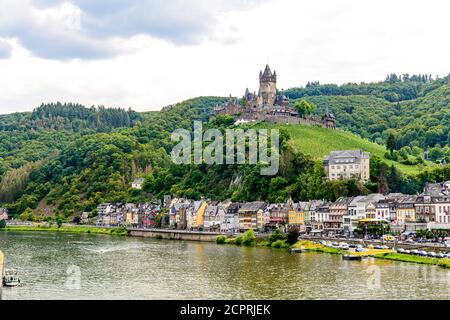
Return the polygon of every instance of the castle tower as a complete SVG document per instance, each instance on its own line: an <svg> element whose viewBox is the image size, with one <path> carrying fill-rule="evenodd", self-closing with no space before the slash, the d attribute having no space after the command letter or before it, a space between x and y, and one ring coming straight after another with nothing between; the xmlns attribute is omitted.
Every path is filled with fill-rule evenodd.
<svg viewBox="0 0 450 320"><path fill-rule="evenodd" d="M260 72L259 78L260 84L259 93L257 103L259 105L273 106L276 98L276 72L271 72L269 65L266 65L264 72Z"/></svg>

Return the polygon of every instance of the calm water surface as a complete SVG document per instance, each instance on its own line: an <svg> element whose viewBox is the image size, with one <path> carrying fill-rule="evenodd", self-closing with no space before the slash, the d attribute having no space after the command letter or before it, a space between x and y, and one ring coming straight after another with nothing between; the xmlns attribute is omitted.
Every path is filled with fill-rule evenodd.
<svg viewBox="0 0 450 320"><path fill-rule="evenodd" d="M284 251L261 248L249 248L209 243L157 240L129 237L119 237L92 235L76 235L52 233L38 233L0 232L0 248L6 255L6 267L18 268L23 285L17 288L3 288L3 299L450 299L450 271L436 266L387 261L371 258L361 261L343 261L341 256L320 253L290 254Z"/></svg>

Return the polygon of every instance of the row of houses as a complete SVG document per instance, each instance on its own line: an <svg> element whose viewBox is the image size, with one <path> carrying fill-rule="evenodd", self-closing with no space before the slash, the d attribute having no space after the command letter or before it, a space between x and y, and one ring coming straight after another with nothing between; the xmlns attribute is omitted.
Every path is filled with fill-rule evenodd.
<svg viewBox="0 0 450 320"><path fill-rule="evenodd" d="M217 231L226 232L241 232L251 229L265 231L292 225L298 226L302 232L311 233L319 233L327 235L352 235L359 223L389 223L393 231L404 232L419 227L450 230L450 182L427 185L423 193L419 195L407 195L399 193L392 193L387 195L377 194L353 197L342 197L333 202L322 200L316 200L294 203L291 199L284 203L271 204L260 201L239 203L229 201L219 202L204 199L197 201L181 198L173 198L169 205L170 226L177 229Z"/></svg>
<svg viewBox="0 0 450 320"><path fill-rule="evenodd" d="M147 203L141 203L137 204L131 203L119 203L115 204L107 203L100 204L97 208L98 214L96 218L96 225L103 226L120 226L143 227L151 228L155 226L157 214L161 211L161 205L157 203L149 202ZM85 223L91 222L89 218L90 213L84 212L81 217L81 221Z"/></svg>

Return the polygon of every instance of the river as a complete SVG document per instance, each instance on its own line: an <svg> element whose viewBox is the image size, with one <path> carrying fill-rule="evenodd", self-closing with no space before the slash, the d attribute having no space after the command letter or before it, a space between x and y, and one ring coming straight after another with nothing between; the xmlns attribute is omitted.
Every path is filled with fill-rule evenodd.
<svg viewBox="0 0 450 320"><path fill-rule="evenodd" d="M3 288L3 299L450 299L450 271L440 267L368 258L362 261L343 261L341 256L321 253L290 254L281 249L252 248L196 242L161 240L130 237L50 233L38 233L0 232L0 248L5 254L5 266L19 269L22 285L15 288Z"/></svg>

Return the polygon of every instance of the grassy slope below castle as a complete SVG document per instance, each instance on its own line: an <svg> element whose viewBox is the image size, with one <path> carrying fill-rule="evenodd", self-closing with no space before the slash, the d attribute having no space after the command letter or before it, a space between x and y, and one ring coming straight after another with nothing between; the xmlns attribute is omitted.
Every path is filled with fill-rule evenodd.
<svg viewBox="0 0 450 320"><path fill-rule="evenodd" d="M289 132L292 146L297 150L303 153L308 154L317 159L321 159L332 151L335 150L360 149L371 153L372 156L377 156L384 160L389 165L394 164L401 172L409 174L414 174L420 171L424 167L419 165L411 166L402 164L391 160L383 159L387 149L383 146L369 141L349 132L338 130L332 130L316 126L298 125L284 125L260 123L257 127L276 128L284 128ZM434 166L431 162L427 162L427 166Z"/></svg>

